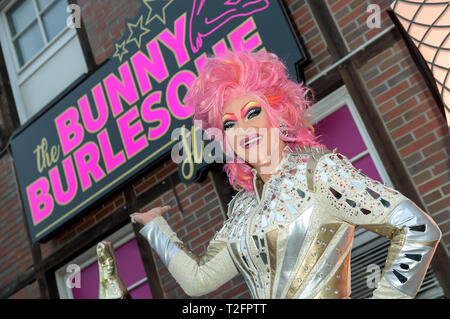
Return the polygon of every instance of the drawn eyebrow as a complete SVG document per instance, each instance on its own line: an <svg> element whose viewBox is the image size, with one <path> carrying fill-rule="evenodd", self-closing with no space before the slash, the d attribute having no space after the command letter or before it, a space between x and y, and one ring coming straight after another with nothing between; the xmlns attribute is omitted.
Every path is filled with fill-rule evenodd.
<svg viewBox="0 0 450 319"><path fill-rule="evenodd" d="M259 102L255 101L250 101L243 106L241 110L241 118L245 118L244 117L248 110L255 106L259 106L260 104Z"/></svg>
<svg viewBox="0 0 450 319"><path fill-rule="evenodd" d="M229 113L227 113L223 116L222 121L223 123L228 120L238 121L237 120L237 119L236 115Z"/></svg>

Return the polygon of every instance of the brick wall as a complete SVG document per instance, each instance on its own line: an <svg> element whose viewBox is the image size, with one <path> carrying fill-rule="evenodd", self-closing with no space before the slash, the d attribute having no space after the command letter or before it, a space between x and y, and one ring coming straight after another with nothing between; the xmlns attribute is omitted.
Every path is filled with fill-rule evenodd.
<svg viewBox="0 0 450 319"><path fill-rule="evenodd" d="M119 40L123 35L126 30L126 26L125 19L135 17L141 6L141 0L77 0L81 8L81 12L92 51L97 64L101 64L112 54L113 48L113 40Z"/></svg>
<svg viewBox="0 0 450 319"><path fill-rule="evenodd" d="M329 53L326 47L325 41L313 16L310 8L305 0L284 0L285 5L294 22L297 29L302 38L307 55L311 61L311 63L305 67L304 72L307 79L311 78L330 66L333 62Z"/></svg>
<svg viewBox="0 0 450 319"><path fill-rule="evenodd" d="M42 259L47 257L59 249L70 240L75 240L77 236L78 236L91 227L106 217L124 206L125 202L125 198L122 192L104 203L99 203L99 206L87 214L75 223L68 227L67 227L50 240L44 243L40 244L41 247Z"/></svg>
<svg viewBox="0 0 450 319"><path fill-rule="evenodd" d="M0 288L6 286L21 273L33 265L26 227L22 212L22 208L15 179L15 175L12 158L9 153L4 153L0 158Z"/></svg>
<svg viewBox="0 0 450 319"><path fill-rule="evenodd" d="M338 27L341 34L345 41L346 46L349 51L353 50L362 45L384 29L392 24L392 22L387 13L386 10L389 6L387 0L326 0L330 11L331 12L335 23ZM380 24L381 28L369 28L366 22L373 16L374 12L373 10L368 10L368 5L377 5L380 9Z"/></svg>
<svg viewBox="0 0 450 319"><path fill-rule="evenodd" d="M40 298L40 294L39 287L36 281L20 290L8 298L11 299L36 299Z"/></svg>

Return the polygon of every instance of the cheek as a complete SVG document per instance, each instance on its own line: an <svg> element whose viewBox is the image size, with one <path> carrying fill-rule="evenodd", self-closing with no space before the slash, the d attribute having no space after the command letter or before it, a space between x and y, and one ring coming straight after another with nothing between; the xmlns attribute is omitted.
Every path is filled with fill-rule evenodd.
<svg viewBox="0 0 450 319"><path fill-rule="evenodd" d="M259 116L254 119L254 122L255 126L262 128L266 128L268 129L271 127L269 121L269 120L265 111L263 109Z"/></svg>
<svg viewBox="0 0 450 319"><path fill-rule="evenodd" d="M268 138L270 138L270 134L272 127L269 122L268 119L265 115L266 114L261 114L261 116L255 119L254 126L258 128L260 133L261 134L265 135Z"/></svg>
<svg viewBox="0 0 450 319"><path fill-rule="evenodd" d="M233 150L236 150L237 146L237 137L233 129L230 129L225 132L225 137L227 141L229 146L231 146Z"/></svg>

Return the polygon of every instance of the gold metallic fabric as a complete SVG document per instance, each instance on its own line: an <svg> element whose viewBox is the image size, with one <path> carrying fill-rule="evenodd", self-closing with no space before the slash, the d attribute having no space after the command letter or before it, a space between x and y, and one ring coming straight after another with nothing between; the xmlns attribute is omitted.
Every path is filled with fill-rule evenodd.
<svg viewBox="0 0 450 319"><path fill-rule="evenodd" d="M99 273L99 290L98 299L131 299L131 296L128 291L120 277L118 273L117 265L113 247L111 243L107 241L103 241L98 243L96 248L97 254Z"/></svg>

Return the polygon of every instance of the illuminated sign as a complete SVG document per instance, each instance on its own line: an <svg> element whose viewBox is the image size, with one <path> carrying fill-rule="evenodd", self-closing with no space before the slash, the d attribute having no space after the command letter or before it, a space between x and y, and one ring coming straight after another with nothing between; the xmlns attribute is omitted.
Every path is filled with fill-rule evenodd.
<svg viewBox="0 0 450 319"><path fill-rule="evenodd" d="M219 55L227 48L238 50L264 50L276 53L282 58L293 76L305 58L281 3L273 0L247 1L183 1L163 0L159 1L143 0L141 9L135 19L127 21L124 37L114 44L114 51L109 61L54 105L53 104L13 135L12 149L25 211L33 243L46 237L56 229L73 219L107 194L130 180L172 149L180 140L171 138L173 130L182 128L182 132L191 131L193 110L183 104L184 96L204 63L207 55ZM195 180L198 170L207 164L195 159L194 152L180 165L179 174L181 179L186 182ZM183 134L179 137L188 150L195 150L196 142Z"/></svg>

